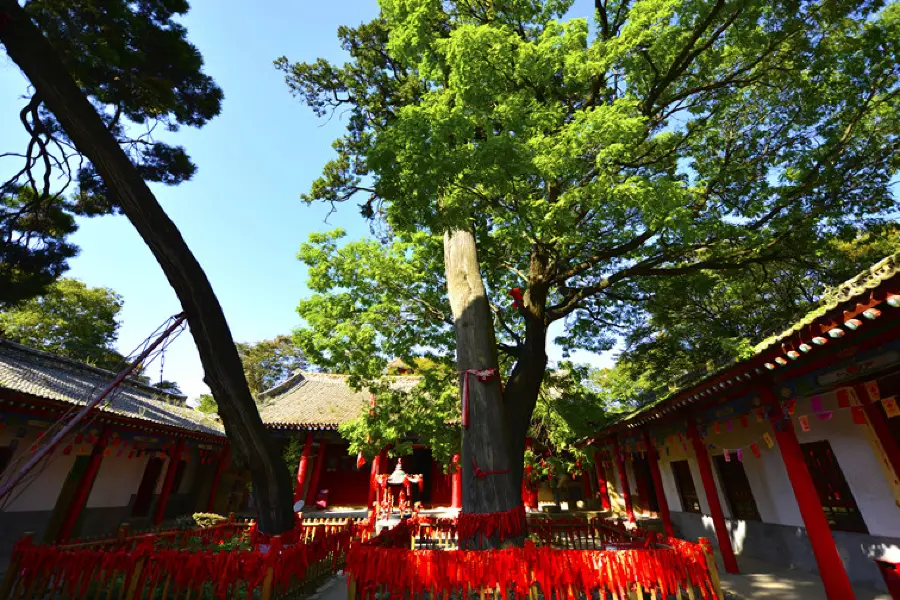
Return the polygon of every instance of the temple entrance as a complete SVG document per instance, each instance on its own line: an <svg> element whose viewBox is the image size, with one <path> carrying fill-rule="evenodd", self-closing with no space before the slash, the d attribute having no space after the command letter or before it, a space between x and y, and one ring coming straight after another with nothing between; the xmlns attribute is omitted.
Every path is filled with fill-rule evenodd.
<svg viewBox="0 0 900 600"><path fill-rule="evenodd" d="M433 470L432 463L432 451L427 448L414 448L408 468L404 463L404 468L408 473L421 474L423 478L422 491L419 491L418 485L413 484L411 490L411 503L420 502L424 505L429 505L432 501L431 499Z"/></svg>

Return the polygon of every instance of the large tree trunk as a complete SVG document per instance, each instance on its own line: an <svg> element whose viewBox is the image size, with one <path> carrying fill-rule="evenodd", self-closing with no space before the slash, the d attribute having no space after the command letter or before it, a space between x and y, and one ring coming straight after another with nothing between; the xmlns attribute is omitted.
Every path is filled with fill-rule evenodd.
<svg viewBox="0 0 900 600"><path fill-rule="evenodd" d="M519 312L525 320L525 331L524 342L519 351L516 363L508 381L504 395L505 416L509 435L509 450L513 468L514 477L521 483L524 473L524 456L527 434L542 384L547 365L546 344L547 326L545 320L548 286L547 281L550 269L546 254L535 248L531 255L528 278L529 286L524 295L524 305Z"/></svg>
<svg viewBox="0 0 900 600"><path fill-rule="evenodd" d="M207 277L175 226L162 209L148 187L63 65L41 32L15 0L0 0L0 39L12 60L22 69L47 107L52 111L76 146L95 166L123 211L152 251L183 306L205 371L205 380L213 394L234 453L250 470L259 507L259 527L264 533L277 534L292 529L294 522L290 476L283 460L271 443L250 393L227 322Z"/></svg>
<svg viewBox="0 0 900 600"><path fill-rule="evenodd" d="M468 377L468 398L469 424L462 432L462 475L463 489L462 512L479 514L511 511L521 504L521 464L513 464L502 395L496 345L490 308L479 268L474 233L470 230L455 230L444 235L444 255L449 299L454 319L457 347L457 365L460 372L460 397L464 392ZM483 383L474 375L461 373L470 369L480 370L497 369L497 375ZM500 540L459 540L463 546L470 547L483 544L496 545ZM475 465L484 472L498 472L476 479Z"/></svg>

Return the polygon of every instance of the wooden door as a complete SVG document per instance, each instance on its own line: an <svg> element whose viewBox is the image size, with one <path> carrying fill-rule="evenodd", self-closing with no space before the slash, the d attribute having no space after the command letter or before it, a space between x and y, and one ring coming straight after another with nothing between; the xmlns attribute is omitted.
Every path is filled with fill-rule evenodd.
<svg viewBox="0 0 900 600"><path fill-rule="evenodd" d="M163 465L163 459L156 457L150 457L147 462L142 480L139 487L132 509L132 517L145 517L149 515L153 497Z"/></svg>

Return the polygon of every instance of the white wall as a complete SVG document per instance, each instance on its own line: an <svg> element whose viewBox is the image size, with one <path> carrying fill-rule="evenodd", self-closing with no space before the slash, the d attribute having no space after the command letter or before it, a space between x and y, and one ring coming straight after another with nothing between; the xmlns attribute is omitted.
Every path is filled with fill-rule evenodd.
<svg viewBox="0 0 900 600"><path fill-rule="evenodd" d="M836 401L832 393L823 398L823 409L834 410L832 419L823 421L810 417L810 432L802 432L796 417L794 423L800 443L827 440L830 444L868 528L873 535L900 538L900 509L897 505L876 453L866 434L866 427L854 424L849 410L836 410ZM747 429L736 418L733 423L733 431L715 434L711 427L703 443L731 449L743 447L743 464L762 522L803 527L803 521L777 444L770 450L761 438L766 431L775 440L770 424L757 422L754 416L750 415ZM703 487L696 459L690 444L688 457L681 449L669 444L669 455L663 449L660 453L660 469L670 510L683 511L669 462L687 458L699 497L702 513L709 515L709 506ZM726 517L730 517L730 511L718 477L718 472L713 464L713 473ZM812 413L808 399L802 399L797 402L795 416ZM757 459L749 449L750 442L757 442L761 456ZM723 453L721 449L709 450L710 457ZM732 461L737 459L731 451Z"/></svg>
<svg viewBox="0 0 900 600"><path fill-rule="evenodd" d="M79 450L75 449L67 455L62 454L62 450L72 438L66 438L55 451L34 469L12 495L12 499L2 511L6 512L51 511L55 506L61 489L74 463ZM18 446L2 479L5 481L25 463L26 455L30 455L29 448L37 439L37 434L44 429L25 425L25 438L16 438L20 425L7 425L0 433L0 446L8 446L13 439L18 439Z"/></svg>
<svg viewBox="0 0 900 600"><path fill-rule="evenodd" d="M99 470L90 494L86 503L86 508L113 507L120 507L127 506L131 499L132 495L136 493L141 481L147 461L146 457L128 459L126 455L120 457L116 456L103 456Z"/></svg>
<svg viewBox="0 0 900 600"><path fill-rule="evenodd" d="M200 476L201 472L200 458L197 449L189 446L185 450L183 458L189 455L190 460L186 464L184 474L180 483L179 489L173 490L173 494L182 494L191 492L194 488L196 483L196 479ZM210 465L202 465L207 468L210 468Z"/></svg>

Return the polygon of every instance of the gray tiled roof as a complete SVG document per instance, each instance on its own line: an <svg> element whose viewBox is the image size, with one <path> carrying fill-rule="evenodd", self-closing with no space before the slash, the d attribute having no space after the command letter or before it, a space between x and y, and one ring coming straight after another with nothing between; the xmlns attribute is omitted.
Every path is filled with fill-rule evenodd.
<svg viewBox="0 0 900 600"><path fill-rule="evenodd" d="M789 338L794 334L849 300L862 296L871 290L878 288L882 283L892 278L900 272L900 251L883 259L874 265L847 281L826 291L821 299L818 307L808 313L801 319L786 330L759 343L754 349L754 354L760 354L777 343Z"/></svg>
<svg viewBox="0 0 900 600"><path fill-rule="evenodd" d="M300 371L283 383L260 395L261 406L260 411L263 422L269 427L285 427L307 429L335 429L338 425L356 418L369 406L371 396L369 391L356 391L347 384L347 376L306 372ZM410 376L393 377L391 385L407 390L419 383L419 378Z"/></svg>
<svg viewBox="0 0 900 600"><path fill-rule="evenodd" d="M0 388L45 399L60 401L83 406L116 377L114 373L66 358L57 356L0 339ZM200 412L185 406L185 397L165 392L139 382L126 380L112 396L111 402L102 406L102 411L183 429L217 435L225 435L221 425Z"/></svg>

